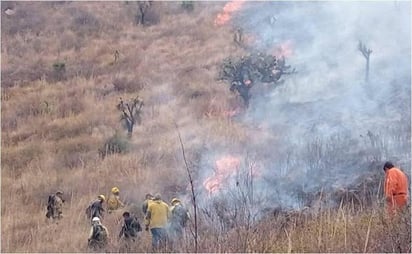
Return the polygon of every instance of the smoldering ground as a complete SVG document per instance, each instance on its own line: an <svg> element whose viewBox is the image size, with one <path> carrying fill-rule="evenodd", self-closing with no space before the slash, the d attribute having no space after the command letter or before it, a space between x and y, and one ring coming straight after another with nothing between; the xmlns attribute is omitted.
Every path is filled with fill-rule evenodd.
<svg viewBox="0 0 412 254"><path fill-rule="evenodd" d="M212 175L215 161L235 151L242 159L251 154L260 165L261 173L252 186L266 202L258 201L261 206L276 206L296 208L308 205L307 198L315 193L334 193L368 183L368 194L379 196L383 161L392 160L409 174L410 170L411 94L410 2L387 1L389 2L249 2L233 16L232 25L242 28L245 34L255 38L252 50L271 52L285 42L291 47L287 60L298 72L285 78L283 84L264 96L259 96L253 90L259 89L258 84L252 88L252 98L248 110L236 120L248 125L250 142L246 147L242 144L224 144L220 147L204 153L201 166L204 179ZM360 41L371 49L369 79L365 80L366 60L357 47ZM234 174L225 180L226 191L239 185ZM242 167L250 167L244 163Z"/></svg>

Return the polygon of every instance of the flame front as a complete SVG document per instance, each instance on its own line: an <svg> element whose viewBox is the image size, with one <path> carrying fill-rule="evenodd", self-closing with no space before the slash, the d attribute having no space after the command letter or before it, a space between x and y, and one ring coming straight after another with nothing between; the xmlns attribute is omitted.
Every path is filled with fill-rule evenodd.
<svg viewBox="0 0 412 254"><path fill-rule="evenodd" d="M227 179L232 175L238 172L238 171L240 167L240 158L229 155L230 156L225 156L222 158L216 161L215 166L215 170L213 176L209 177L205 180L203 184L210 194L216 193L216 192L222 188L224 184L226 179Z"/></svg>
<svg viewBox="0 0 412 254"><path fill-rule="evenodd" d="M215 25L221 26L225 24L229 21L230 21L233 13L236 12L241 9L245 1L246 0L241 0L237 1L232 1L226 4L223 8L222 12L218 14L216 18L215 19Z"/></svg>

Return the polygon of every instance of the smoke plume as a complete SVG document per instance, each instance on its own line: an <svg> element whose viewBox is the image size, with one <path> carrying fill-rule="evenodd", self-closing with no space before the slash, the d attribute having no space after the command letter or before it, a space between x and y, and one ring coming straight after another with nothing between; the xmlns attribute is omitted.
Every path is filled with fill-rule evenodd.
<svg viewBox="0 0 412 254"><path fill-rule="evenodd" d="M240 11L235 14L232 23L257 39L253 46L256 51L273 52L288 45L287 63L297 70L296 74L285 76L284 83L265 96L253 95L250 106L246 113L237 120L247 124L251 129L258 128L263 132L273 134L273 138L263 138L258 134L250 134L252 141L241 156L245 157L247 152L254 151L256 160L260 165L261 172L253 186L261 192L271 204L294 208L303 206L302 195L318 191L330 192L340 188L345 188L359 181L359 177L366 174L383 176L382 165L385 160L391 160L409 174L410 169L411 109L411 32L410 2L247 2ZM215 151L212 155L205 156L205 177L211 176L214 161L231 152L221 148L221 153ZM366 60L357 47L360 41L371 49L369 81L365 81ZM234 185L236 181L234 176L225 183L228 187Z"/></svg>

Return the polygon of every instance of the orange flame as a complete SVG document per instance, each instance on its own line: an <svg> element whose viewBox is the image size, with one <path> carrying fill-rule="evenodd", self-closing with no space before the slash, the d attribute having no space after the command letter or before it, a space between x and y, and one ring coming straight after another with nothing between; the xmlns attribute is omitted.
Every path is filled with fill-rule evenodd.
<svg viewBox="0 0 412 254"><path fill-rule="evenodd" d="M236 174L240 170L241 162L241 158L229 155L223 157L215 162L215 169L214 174L206 179L203 183L206 190L211 194L215 194L224 187L228 183L228 179ZM256 164L250 164L251 170L251 177L259 177L260 173Z"/></svg>
<svg viewBox="0 0 412 254"><path fill-rule="evenodd" d="M209 177L205 180L203 184L205 188L209 191L210 194L212 194L219 190L223 186L224 180L231 176L232 174L237 172L239 170L240 164L240 158L229 155L230 156L225 156L215 162L215 171L213 176Z"/></svg>
<svg viewBox="0 0 412 254"><path fill-rule="evenodd" d="M288 40L275 47L272 52L273 52L273 55L277 57L283 57L287 58L293 55L294 53L292 43L290 40Z"/></svg>
<svg viewBox="0 0 412 254"><path fill-rule="evenodd" d="M243 5L245 1L246 0L239 0L237 1L231 1L228 3L223 7L223 11L217 15L217 16L215 19L215 25L221 26L226 24L227 22L231 20L232 14L237 11L240 10Z"/></svg>
<svg viewBox="0 0 412 254"><path fill-rule="evenodd" d="M228 109L221 109L216 107L212 105L212 106L209 107L208 111L204 113L205 115L206 116L211 118L214 117L218 117L231 118L236 116L242 113L242 109L239 107L232 108Z"/></svg>

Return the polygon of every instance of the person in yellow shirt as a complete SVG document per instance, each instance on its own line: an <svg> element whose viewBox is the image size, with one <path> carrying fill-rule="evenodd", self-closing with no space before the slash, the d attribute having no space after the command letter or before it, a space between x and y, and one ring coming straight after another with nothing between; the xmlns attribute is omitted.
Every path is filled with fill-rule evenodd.
<svg viewBox="0 0 412 254"><path fill-rule="evenodd" d="M150 229L152 236L152 250L155 251L161 250L166 247L167 236L166 227L168 223L170 216L170 212L169 207L161 198L161 194L156 194L152 202L149 204L145 218L145 228L147 232Z"/></svg>
<svg viewBox="0 0 412 254"><path fill-rule="evenodd" d="M111 189L111 193L107 201L107 205L108 213L112 213L111 212L120 208L122 208L125 206L122 201L121 201L119 196L120 192L119 188L118 187L114 187Z"/></svg>

